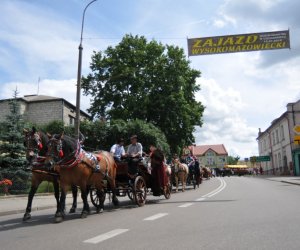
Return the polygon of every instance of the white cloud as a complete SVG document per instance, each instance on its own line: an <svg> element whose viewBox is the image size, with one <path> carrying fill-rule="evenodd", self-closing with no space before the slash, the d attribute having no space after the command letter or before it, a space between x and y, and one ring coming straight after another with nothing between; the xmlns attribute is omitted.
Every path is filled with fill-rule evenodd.
<svg viewBox="0 0 300 250"><path fill-rule="evenodd" d="M202 79L198 79L201 86L201 91L197 94L196 98L202 102L206 107L204 114L204 124L202 128L197 128L195 135L197 144L224 144L228 151L232 151L243 157L247 157L256 153L257 149L257 144L255 140L257 133L257 129L248 125L246 120L242 118L241 114L245 105L239 92L232 88L222 88L214 79ZM237 144L240 145L237 152L236 147Z"/></svg>
<svg viewBox="0 0 300 250"><path fill-rule="evenodd" d="M77 89L76 84L76 79L63 80L41 79L39 85L37 80L37 83L15 82L11 82L3 84L2 89L0 96L0 99L12 98L13 92L17 89L18 93L19 93L18 97L21 97L25 95L31 95L35 94L46 95L56 97L63 98L68 101L74 105L76 105L76 93ZM89 97L81 95L81 110L86 111L86 109L90 107L89 103Z"/></svg>

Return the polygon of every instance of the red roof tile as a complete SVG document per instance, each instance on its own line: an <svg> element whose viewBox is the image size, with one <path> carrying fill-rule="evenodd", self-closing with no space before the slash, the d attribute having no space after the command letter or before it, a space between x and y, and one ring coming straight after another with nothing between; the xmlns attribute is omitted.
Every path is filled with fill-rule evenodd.
<svg viewBox="0 0 300 250"><path fill-rule="evenodd" d="M224 145L222 144L217 144L215 145L206 145L190 146L189 148L191 151L193 155L200 156L205 154L208 150L212 150L219 155L228 155L228 153Z"/></svg>

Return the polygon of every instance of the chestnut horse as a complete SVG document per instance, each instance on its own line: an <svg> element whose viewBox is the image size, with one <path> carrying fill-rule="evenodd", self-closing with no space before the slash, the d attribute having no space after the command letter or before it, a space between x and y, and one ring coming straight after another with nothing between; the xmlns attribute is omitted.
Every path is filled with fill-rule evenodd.
<svg viewBox="0 0 300 250"><path fill-rule="evenodd" d="M23 217L23 221L26 221L31 218L31 214L32 202L35 194L40 184L44 181L52 182L54 189L54 194L57 204L57 213L59 210L59 190L58 173L46 168L44 164L45 158L47 151L47 144L49 140L46 134L41 131L37 131L34 126L31 131L24 129L24 145L26 148L26 158L32 172L31 187L28 196L28 200L26 209L25 213ZM75 212L77 204L77 186L72 186L73 199L73 203L70 212Z"/></svg>
<svg viewBox="0 0 300 250"><path fill-rule="evenodd" d="M112 156L109 152L101 151L94 154L87 153L81 148L80 141L63 134L53 136L49 135L48 151L45 164L53 166L59 172L61 189L60 208L62 212L55 215L55 222L61 222L63 218L63 209L65 205L66 192L68 186L73 185L79 186L81 190L81 197L83 201L83 209L81 214L81 218L86 218L90 211L89 205L87 199L88 191L87 186L94 186L97 190L98 197L103 194L104 186L103 182L106 180L112 191L113 196L112 199L114 205L118 205L118 200L116 196L116 188L115 179L117 166ZM100 198L101 203L97 208L97 212L103 211L103 206L104 200Z"/></svg>

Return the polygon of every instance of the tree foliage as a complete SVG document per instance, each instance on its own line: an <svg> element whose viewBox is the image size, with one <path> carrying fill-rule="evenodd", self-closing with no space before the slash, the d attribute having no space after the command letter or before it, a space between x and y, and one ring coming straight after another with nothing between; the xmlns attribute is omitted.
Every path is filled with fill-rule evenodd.
<svg viewBox="0 0 300 250"><path fill-rule="evenodd" d="M26 187L28 176L29 175L25 170L26 162L25 155L24 138L22 133L24 124L20 112L20 105L17 99L17 91L15 91L13 96L14 98L9 101L10 113L6 118L6 120L3 124L0 135L0 179L5 178L12 180L14 185L10 188L13 193L22 192Z"/></svg>
<svg viewBox="0 0 300 250"><path fill-rule="evenodd" d="M237 165L238 162L240 158L240 156L228 156L228 165Z"/></svg>
<svg viewBox="0 0 300 250"><path fill-rule="evenodd" d="M202 115L204 108L202 104L195 100L195 93L200 90L200 86L196 84L196 78L200 76L200 71L195 70L190 68L190 63L185 57L183 49L174 46L164 45L153 40L148 42L145 37L126 35L118 45L114 47L109 47L103 52L94 52L90 67L92 71L87 77L83 77L82 87L85 94L89 94L93 97L89 111L95 117L104 117L109 120L115 120L120 119L127 121L138 119L151 123L160 128L164 133L173 152L178 152L183 146L190 145L194 140L193 132L195 126L202 126Z"/></svg>
<svg viewBox="0 0 300 250"><path fill-rule="evenodd" d="M131 135L136 134L143 146L143 150L148 153L150 144L154 144L161 148L166 154L169 154L170 149L165 136L161 130L150 123L140 120L133 120L128 122L123 120L113 120L109 123L99 120L93 122L89 121L82 122L80 129L85 137L84 145L87 150L96 150L103 149L109 151L112 145L116 143L117 139L124 138L126 146L130 143L129 139Z"/></svg>

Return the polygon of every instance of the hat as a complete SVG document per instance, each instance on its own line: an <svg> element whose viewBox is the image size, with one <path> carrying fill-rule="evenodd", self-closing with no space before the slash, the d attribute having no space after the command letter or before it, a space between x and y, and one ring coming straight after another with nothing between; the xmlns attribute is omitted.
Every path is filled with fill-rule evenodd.
<svg viewBox="0 0 300 250"><path fill-rule="evenodd" d="M132 139L137 139L137 135L133 135L129 138Z"/></svg>

